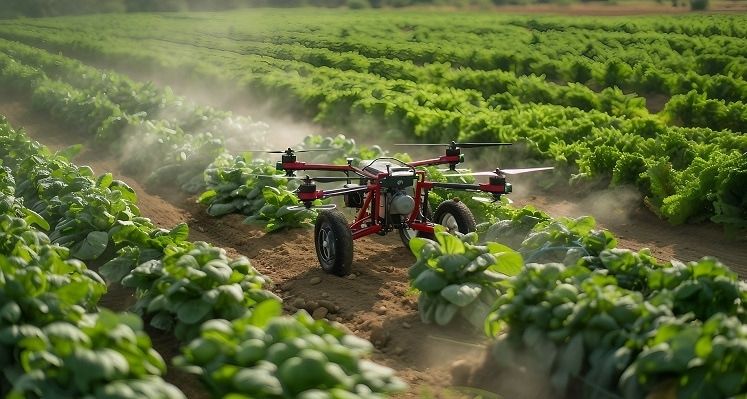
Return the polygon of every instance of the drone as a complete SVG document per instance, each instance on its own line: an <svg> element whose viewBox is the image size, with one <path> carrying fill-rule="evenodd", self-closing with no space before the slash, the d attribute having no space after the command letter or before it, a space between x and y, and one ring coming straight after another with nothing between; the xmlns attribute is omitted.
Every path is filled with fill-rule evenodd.
<svg viewBox="0 0 747 399"><path fill-rule="evenodd" d="M397 230L404 245L409 248L409 241L414 237L434 238L434 228L436 224L443 225L447 231L467 234L476 230L475 218L469 208L456 198L446 200L439 204L431 215L428 194L432 189L440 189L487 193L495 201L512 192L512 185L506 180L507 175L549 170L554 167L545 167L514 169L497 169L488 172L460 173L455 166L465 161L460 149L511 145L511 143L458 143L453 141L447 144L417 144L417 146L445 146L445 153L436 158L405 162L392 157L380 157L354 166L352 158L347 158L347 164L324 164L300 162L295 153L311 151L287 149L267 152L282 154L281 161L277 162L276 169L285 173L284 178L300 180L296 192L302 208L319 210L314 230L315 249L320 265L325 272L344 277L352 271L353 241L373 234L384 235ZM446 176L488 176L488 182L473 184L429 181L425 170L419 167L447 165ZM343 196L345 207L354 209L356 213L354 220L348 222L345 215L332 204L316 206L317 201L338 196ZM342 172L346 176L298 177L295 173L308 171ZM319 189L316 183L343 182L342 187L330 189Z"/></svg>

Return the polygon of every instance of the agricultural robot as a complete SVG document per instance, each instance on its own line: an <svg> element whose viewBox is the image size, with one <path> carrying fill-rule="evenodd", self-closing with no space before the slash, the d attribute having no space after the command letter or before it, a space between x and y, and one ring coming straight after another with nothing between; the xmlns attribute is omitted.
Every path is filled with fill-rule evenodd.
<svg viewBox="0 0 747 399"><path fill-rule="evenodd" d="M319 212L314 231L314 242L317 256L323 271L341 276L350 274L353 256L353 241L372 234L384 235L397 231L406 247L414 236L433 238L435 224L443 225L449 231L467 234L477 229L474 217L468 206L456 199L448 199L438 205L432 214L427 195L434 188L486 193L495 200L512 191L511 183L507 182L507 175L554 169L549 167L514 169L497 169L489 172L459 173L455 167L464 161L461 149L510 145L510 143L460 143L452 142L448 144L417 144L417 146L445 146L445 153L436 158L406 162L390 157L382 157L353 166L353 159L349 157L346 164L318 164L298 161L296 153L306 151L289 149L271 152L282 153L282 159L277 164L277 169L284 171L286 178L300 180L296 195L302 204L299 208L317 208ZM451 176L488 176L487 183L468 184L430 181L425 170L418 167L446 165ZM334 204L313 206L314 201L342 195L345 207L356 209L355 219L348 223L345 216ZM308 171L342 172L346 176L298 177L295 173ZM330 189L319 189L316 183L343 182L342 187Z"/></svg>

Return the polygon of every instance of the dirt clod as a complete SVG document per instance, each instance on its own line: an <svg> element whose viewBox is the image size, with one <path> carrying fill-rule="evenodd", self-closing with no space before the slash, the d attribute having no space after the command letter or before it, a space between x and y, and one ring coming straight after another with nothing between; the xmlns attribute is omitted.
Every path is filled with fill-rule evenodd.
<svg viewBox="0 0 747 399"><path fill-rule="evenodd" d="M298 308L305 308L306 306L306 302L303 298L297 297L291 302L291 306Z"/></svg>
<svg viewBox="0 0 747 399"><path fill-rule="evenodd" d="M313 311L312 316L314 319L318 320L324 318L328 315L329 312L327 308L323 307L318 307Z"/></svg>
<svg viewBox="0 0 747 399"><path fill-rule="evenodd" d="M371 328L371 336L370 340L373 342L376 347L381 348L385 346L390 339L390 335L388 331L384 328L379 325Z"/></svg>
<svg viewBox="0 0 747 399"><path fill-rule="evenodd" d="M335 313L339 311L339 306L336 305L332 302L328 300L322 300L318 301L319 306L325 307L330 312L335 312Z"/></svg>
<svg viewBox="0 0 747 399"><path fill-rule="evenodd" d="M321 277L315 276L317 277L312 277L309 282L310 282L311 285L316 285L320 283L321 283L322 280Z"/></svg>

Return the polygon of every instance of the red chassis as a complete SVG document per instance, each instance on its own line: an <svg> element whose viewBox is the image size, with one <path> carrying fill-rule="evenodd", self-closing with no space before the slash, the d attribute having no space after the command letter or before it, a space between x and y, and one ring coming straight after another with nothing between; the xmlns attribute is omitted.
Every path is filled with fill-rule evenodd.
<svg viewBox="0 0 747 399"><path fill-rule="evenodd" d="M451 170L464 160L458 148L449 147L441 157L405 163L394 158L379 158L362 167L353 166L351 158L346 165L320 164L299 162L291 149L285 152L276 169L285 171L287 176L293 176L298 171L328 171L345 173L347 182L342 188L318 190L313 180L302 180L297 193L299 200L310 209L313 201L338 196L344 196L346 207L357 208L357 217L350 223L346 222L343 214L338 211L321 211L315 229L315 242L318 256L323 269L334 274L343 275L349 273L352 260L352 240L373 234L385 235L391 231L398 230L405 246L414 235L432 237L435 223L446 225L448 229L467 233L475 229L474 218L468 208L460 202L449 200L440 205L432 217L427 200L429 191L436 188L489 193L497 200L503 194L511 193L511 186L499 170L489 177L489 182L485 184L470 184L434 182L426 180L426 172L415 168L423 166L448 165Z"/></svg>

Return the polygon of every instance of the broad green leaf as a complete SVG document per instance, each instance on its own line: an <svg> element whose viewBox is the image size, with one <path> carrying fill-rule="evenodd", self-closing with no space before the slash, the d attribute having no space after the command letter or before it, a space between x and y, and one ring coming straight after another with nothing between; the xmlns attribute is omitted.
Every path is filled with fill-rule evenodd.
<svg viewBox="0 0 747 399"><path fill-rule="evenodd" d="M134 190L128 185L122 181L118 180L113 180L109 187L111 190L115 190L120 192L125 200L129 201L134 204L138 203L137 202L137 196Z"/></svg>
<svg viewBox="0 0 747 399"><path fill-rule="evenodd" d="M416 279L412 283L413 287L414 287L421 291L426 292L437 292L444 288L448 282L435 271L431 269L428 269L418 275Z"/></svg>
<svg viewBox="0 0 747 399"><path fill-rule="evenodd" d="M464 268L470 263L470 259L463 255L457 254L446 254L439 256L436 260L436 265L444 271L447 279L453 279L456 274L460 270Z"/></svg>
<svg viewBox="0 0 747 399"><path fill-rule="evenodd" d="M76 249L73 252L73 256L82 260L90 260L98 258L106 249L108 244L109 238L108 233L103 231L93 231L88 234L84 241L78 244Z"/></svg>
<svg viewBox="0 0 747 399"><path fill-rule="evenodd" d="M212 216L216 217L225 215L233 212L237 210L233 203L222 204L218 203L214 203L209 206L207 213Z"/></svg>
<svg viewBox="0 0 747 399"><path fill-rule="evenodd" d="M421 256L421 249L431 241L420 237L413 237L409 242L409 247L413 255L419 260Z"/></svg>
<svg viewBox="0 0 747 399"><path fill-rule="evenodd" d="M23 208L23 213L24 211L25 216L24 220L30 225L34 224L41 228L42 230L49 231L50 227L47 221L41 216L37 213L32 210L27 208Z"/></svg>
<svg viewBox="0 0 747 399"><path fill-rule="evenodd" d="M22 311L19 305L14 301L9 301L3 305L0 309L0 319L4 320L8 322L12 325L17 323L21 316Z"/></svg>
<svg viewBox="0 0 747 399"><path fill-rule="evenodd" d="M467 273L472 273L485 270L490 267L497 264L497 259L493 255L489 253L485 253L478 256L467 265L464 270Z"/></svg>
<svg viewBox="0 0 747 399"><path fill-rule="evenodd" d="M217 196L218 192L212 189L206 191L201 194L197 200L198 203L205 204L209 203Z"/></svg>
<svg viewBox="0 0 747 399"><path fill-rule="evenodd" d="M108 188L114 180L112 173L107 173L102 175L98 178L96 183L97 187L102 188Z"/></svg>
<svg viewBox="0 0 747 399"><path fill-rule="evenodd" d="M91 286L90 281L76 281L59 288L56 292L60 299L66 303L73 304L82 302L82 300L88 296L92 287Z"/></svg>
<svg viewBox="0 0 747 399"><path fill-rule="evenodd" d="M174 320L172 316L167 312L160 312L153 316L150 321L150 325L157 329L165 331L170 331L174 324Z"/></svg>
<svg viewBox="0 0 747 399"><path fill-rule="evenodd" d="M200 299L193 299L185 302L180 305L177 310L177 317L181 322L189 324L194 324L198 322L208 315L212 308L210 304L205 302Z"/></svg>
<svg viewBox="0 0 747 399"><path fill-rule="evenodd" d="M504 252L506 253L501 253L496 256L496 264L488 268L488 270L495 272L501 273L508 276L517 276L521 271L524 263L521 254L514 252Z"/></svg>
<svg viewBox="0 0 747 399"><path fill-rule="evenodd" d="M439 325L444 326L450 323L455 315L458 313L459 307L453 304L446 301L438 301L435 310L434 318L435 322Z"/></svg>
<svg viewBox="0 0 747 399"><path fill-rule="evenodd" d="M176 242L180 241L184 241L188 239L189 233L189 229L187 223L180 223L169 231L169 236L173 238Z"/></svg>
<svg viewBox="0 0 747 399"><path fill-rule="evenodd" d="M255 306L251 311L251 315L249 319L251 324L258 327L262 327L266 326L268 322L274 318L279 317L282 313L282 305L279 301L273 300L266 300Z"/></svg>
<svg viewBox="0 0 747 399"><path fill-rule="evenodd" d="M582 216L575 219L571 219L567 224L568 228L573 232L579 235L583 235L587 234L595 227L596 223L593 217L589 216Z"/></svg>
<svg viewBox="0 0 747 399"><path fill-rule="evenodd" d="M436 238L439 243L441 247L442 252L446 254L463 254L465 251L465 247L463 242L457 237L453 235L446 233L436 233Z"/></svg>
<svg viewBox="0 0 747 399"><path fill-rule="evenodd" d="M76 144L67 147L56 152L55 155L60 156L64 158L68 161L72 161L81 151L83 148L83 144Z"/></svg>
<svg viewBox="0 0 747 399"><path fill-rule="evenodd" d="M465 284L454 284L446 286L440 293L441 296L450 302L460 307L463 307L468 305L477 299L482 289L480 285L473 283L467 283Z"/></svg>
<svg viewBox="0 0 747 399"><path fill-rule="evenodd" d="M120 282L135 266L134 261L128 257L117 257L104 264L99 268L99 272L104 279L108 282Z"/></svg>
<svg viewBox="0 0 747 399"><path fill-rule="evenodd" d="M494 242L489 242L485 244L487 247L490 253L495 254L505 252L510 252L508 253L516 252L516 251L506 245Z"/></svg>

